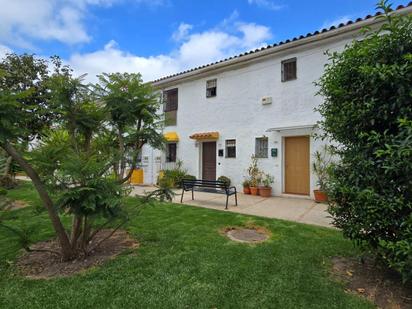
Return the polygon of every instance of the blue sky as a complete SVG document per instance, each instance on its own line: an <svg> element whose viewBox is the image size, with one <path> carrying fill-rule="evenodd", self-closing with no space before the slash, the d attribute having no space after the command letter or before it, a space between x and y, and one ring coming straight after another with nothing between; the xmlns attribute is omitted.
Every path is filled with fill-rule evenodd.
<svg viewBox="0 0 412 309"><path fill-rule="evenodd" d="M94 80L94 76L99 73L120 71L141 72L146 81L196 66L215 61L248 50L317 30L323 27L364 16L375 12L376 0L324 0L318 1L278 0L210 0L205 1L173 0L0 0L0 57L9 51L33 53L43 57L57 54L73 67L78 74L88 73L89 80ZM395 6L408 3L405 1L392 1Z"/></svg>

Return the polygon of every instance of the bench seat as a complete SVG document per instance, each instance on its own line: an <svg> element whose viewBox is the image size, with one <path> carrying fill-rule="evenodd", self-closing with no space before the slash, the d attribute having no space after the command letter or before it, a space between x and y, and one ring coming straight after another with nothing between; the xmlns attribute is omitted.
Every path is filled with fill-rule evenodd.
<svg viewBox="0 0 412 309"><path fill-rule="evenodd" d="M203 180L183 179L182 183L182 187L181 204L183 201L184 192L191 191L192 193L192 200L194 200L194 192L200 192L218 194L222 194L226 195L226 205L225 209L228 209L228 200L229 196L235 195L235 204L237 207L237 192L236 187L232 186L232 187L228 186L226 183L221 181Z"/></svg>

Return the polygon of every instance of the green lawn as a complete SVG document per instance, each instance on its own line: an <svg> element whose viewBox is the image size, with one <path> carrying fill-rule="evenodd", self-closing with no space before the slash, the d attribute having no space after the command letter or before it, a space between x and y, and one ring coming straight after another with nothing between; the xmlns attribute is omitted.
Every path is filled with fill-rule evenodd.
<svg viewBox="0 0 412 309"><path fill-rule="evenodd" d="M331 279L328 273L330 257L338 255L352 255L357 253L350 242L344 240L338 231L283 221L246 216L222 211L217 211L173 204L161 204L145 208L141 215L136 215L137 198L129 198L126 204L132 218L126 229L140 242L140 247L135 252L124 254L102 266L70 278L47 280L28 280L18 276L13 266L13 262L19 253L15 238L0 232L0 308L120 308L124 307L141 308L374 308L371 304L353 295L346 294L342 285ZM256 246L234 243L219 234L219 229L229 226L238 226L250 223L263 226L274 233L270 241ZM35 214L33 206L9 214L9 223L24 225L33 229L33 240L45 240L53 235L45 213ZM28 183L9 193L11 197L27 200L34 206L39 200Z"/></svg>

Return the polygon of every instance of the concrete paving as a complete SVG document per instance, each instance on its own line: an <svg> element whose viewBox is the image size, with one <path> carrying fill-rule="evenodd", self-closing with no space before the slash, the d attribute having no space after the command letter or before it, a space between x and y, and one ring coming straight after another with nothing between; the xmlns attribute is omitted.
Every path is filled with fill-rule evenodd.
<svg viewBox="0 0 412 309"><path fill-rule="evenodd" d="M242 193L238 193L238 206L235 206L235 200L233 195L229 199L229 206L227 211L244 214L253 215L264 217L281 219L326 227L333 227L331 224L332 221L327 211L327 205L316 203L312 200L304 198L282 197L275 197L265 198L258 196L246 195ZM194 192L194 200L191 199L191 192L185 192L183 200L184 204L225 211L225 206L226 196L224 195L200 192ZM131 195L143 195L156 189L155 187L143 186L134 186ZM174 199L174 203L180 203L181 194L181 190L176 190L176 195Z"/></svg>

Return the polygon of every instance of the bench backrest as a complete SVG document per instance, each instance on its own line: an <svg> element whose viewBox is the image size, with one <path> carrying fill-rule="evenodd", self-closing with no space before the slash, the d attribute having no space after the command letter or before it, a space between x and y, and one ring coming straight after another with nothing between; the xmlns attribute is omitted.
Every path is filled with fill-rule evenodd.
<svg viewBox="0 0 412 309"><path fill-rule="evenodd" d="M204 180L184 179L183 178L182 185L183 187L186 191L195 187L208 188L213 189L228 190L228 187L226 183L222 181Z"/></svg>

